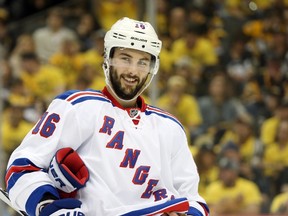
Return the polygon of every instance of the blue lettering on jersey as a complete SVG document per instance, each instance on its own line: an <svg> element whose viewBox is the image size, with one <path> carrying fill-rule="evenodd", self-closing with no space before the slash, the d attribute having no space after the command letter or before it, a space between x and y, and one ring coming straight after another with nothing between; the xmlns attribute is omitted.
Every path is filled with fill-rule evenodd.
<svg viewBox="0 0 288 216"><path fill-rule="evenodd" d="M53 135L53 134L56 129L56 124L60 121L60 117L58 114L54 113L51 114L47 112L45 112L41 117L41 118L38 122L35 127L32 131L32 134L38 134L39 130L41 136L47 138Z"/></svg>
<svg viewBox="0 0 288 216"><path fill-rule="evenodd" d="M127 148L124 155L123 159L120 163L119 167L124 168L136 169L132 181L136 185L143 185L146 181L149 175L150 167L146 165L142 165L136 168L134 168L140 155L141 150L135 149ZM159 180L155 179L149 179L145 190L141 196L141 198L145 199L149 199L153 194L154 198L154 202L168 197L166 188L161 188L157 190L153 190L156 185L158 184ZM124 131L118 131L107 144L105 148L113 149L122 150L124 146ZM104 116L104 121L102 126L98 132L103 133L110 135L112 135L112 129L115 123L115 119L108 116Z"/></svg>
<svg viewBox="0 0 288 216"><path fill-rule="evenodd" d="M153 188L158 184L159 180L151 179L148 181L148 184L145 191L144 192L141 196L141 198L148 198L146 199L150 198L153 192Z"/></svg>
<svg viewBox="0 0 288 216"><path fill-rule="evenodd" d="M129 168L134 168L138 157L140 153L140 150L126 149L125 155L120 165L120 167L127 168L127 167L129 163Z"/></svg>
<svg viewBox="0 0 288 216"><path fill-rule="evenodd" d="M168 197L167 192L167 190L165 189L160 189L154 192L153 193L155 201L161 200L167 198Z"/></svg>
<svg viewBox="0 0 288 216"><path fill-rule="evenodd" d="M123 147L123 143L124 131L118 131L106 146L108 148L112 148L121 150Z"/></svg>
<svg viewBox="0 0 288 216"><path fill-rule="evenodd" d="M106 134L111 135L113 126L114 126L115 121L116 120L108 116L104 116L104 121L102 126L99 131L101 133L108 133Z"/></svg>
<svg viewBox="0 0 288 216"><path fill-rule="evenodd" d="M135 184L140 185L141 185L145 182L149 174L150 166L141 166L136 169L132 182Z"/></svg>

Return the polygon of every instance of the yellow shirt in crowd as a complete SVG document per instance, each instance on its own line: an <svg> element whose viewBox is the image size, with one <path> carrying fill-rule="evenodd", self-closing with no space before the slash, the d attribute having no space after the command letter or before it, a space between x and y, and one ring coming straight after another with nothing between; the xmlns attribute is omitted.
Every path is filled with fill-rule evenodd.
<svg viewBox="0 0 288 216"><path fill-rule="evenodd" d="M287 207L288 207L288 192L286 192L276 195L272 201L271 208L270 206L270 211L272 214L279 213L278 210L279 212L279 210L282 206L283 205Z"/></svg>
<svg viewBox="0 0 288 216"><path fill-rule="evenodd" d="M203 38L199 38L194 47L189 49L186 45L186 44L185 40L181 38L175 41L172 46L172 52L175 62L179 59L184 56L188 56L193 59L199 64L207 66L216 65L218 61L218 57L217 56L213 45L212 42L207 39Z"/></svg>
<svg viewBox="0 0 288 216"><path fill-rule="evenodd" d="M224 199L237 199L237 197L241 196L242 200L239 204L243 208L244 208L248 205L253 204L260 204L262 200L260 191L259 190L257 185L253 182L239 177L236 181L235 186L233 187L225 187L220 180L213 182L208 186L205 194L204 195L204 199L205 197L207 203L212 205L217 203Z"/></svg>
<svg viewBox="0 0 288 216"><path fill-rule="evenodd" d="M60 52L59 52L55 54L50 58L50 63L55 66L59 68L64 76L65 76L66 85L69 89L72 85L73 86L79 75L84 63L84 59L81 53L73 56L69 56L65 55Z"/></svg>
<svg viewBox="0 0 288 216"><path fill-rule="evenodd" d="M261 127L260 130L260 138L262 142L266 145L270 145L269 144L274 142L275 140L276 135L279 122L279 119L275 117L270 117L272 118L267 119L263 122Z"/></svg>
<svg viewBox="0 0 288 216"><path fill-rule="evenodd" d="M185 94L181 96L177 105L172 108L172 106L169 110L166 108L170 107L170 99L171 101L169 94L163 94L158 100L158 106L170 112L177 117L182 124L186 127L192 126L199 125L202 123L202 117L199 108L198 103L195 97L188 94Z"/></svg>
<svg viewBox="0 0 288 216"><path fill-rule="evenodd" d="M285 166L287 167L288 165L288 142L285 147L280 148L279 144L275 142L267 146L265 150L263 161L265 169L265 174L270 176L276 174Z"/></svg>
<svg viewBox="0 0 288 216"><path fill-rule="evenodd" d="M18 127L12 127L8 120L4 120L2 123L2 146L4 151L9 154L10 153L21 143L23 139L26 135L32 128L34 124L31 123L24 120L23 120L19 123Z"/></svg>
<svg viewBox="0 0 288 216"><path fill-rule="evenodd" d="M97 16L99 17L99 21L101 26L106 30L110 29L111 26L119 19L123 17L128 17L134 19L138 18L137 17L137 10L136 5L134 0L128 0L122 1L124 0L116 1L107 0L103 1L99 1L99 4L97 8L95 8Z"/></svg>
<svg viewBox="0 0 288 216"><path fill-rule="evenodd" d="M240 148L239 149L242 160L246 161L247 162L251 161L252 157L253 158L255 150L255 142L258 142L257 138L255 136L251 135L250 135L245 142L240 145L236 145ZM223 138L221 139L221 143L225 145L228 141L231 141L235 143L235 144L238 143L239 138L238 138L237 134L230 130L225 133Z"/></svg>
<svg viewBox="0 0 288 216"><path fill-rule="evenodd" d="M39 70L34 74L32 75L24 71L23 72L21 77L23 81L25 88L33 95L37 97L42 100L51 101L55 96L64 91L66 82L65 83L65 78L59 68L49 65L42 65Z"/></svg>

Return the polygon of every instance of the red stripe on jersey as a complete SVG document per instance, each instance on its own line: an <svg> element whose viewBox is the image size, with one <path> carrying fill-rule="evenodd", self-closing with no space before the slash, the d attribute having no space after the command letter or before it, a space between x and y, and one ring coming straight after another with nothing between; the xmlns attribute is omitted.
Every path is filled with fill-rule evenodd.
<svg viewBox="0 0 288 216"><path fill-rule="evenodd" d="M189 202L186 200L183 201L178 203L176 203L160 210L152 213L153 214L147 214L147 216L152 216L156 214L164 213L169 212L174 212L174 211L179 213L182 212L187 212L187 211L189 208Z"/></svg>
<svg viewBox="0 0 288 216"><path fill-rule="evenodd" d="M78 97L85 96L102 96L104 98L103 94L95 92L79 92L81 93L77 93L72 95L65 100L70 101L71 101Z"/></svg>
<svg viewBox="0 0 288 216"><path fill-rule="evenodd" d="M178 119L170 113L165 111L158 108L150 107L152 106L147 106L148 111L149 110L153 110L152 111L167 115L168 116L173 117L171 118Z"/></svg>
<svg viewBox="0 0 288 216"><path fill-rule="evenodd" d="M27 171L38 171L41 169L31 165L25 165L27 166L14 166L10 167L6 174L5 180L6 184L7 185L8 185L8 181L13 174L15 173L19 173Z"/></svg>
<svg viewBox="0 0 288 216"><path fill-rule="evenodd" d="M205 215L205 216L209 216L209 212L206 206L202 203L198 202L202 207L204 209Z"/></svg>

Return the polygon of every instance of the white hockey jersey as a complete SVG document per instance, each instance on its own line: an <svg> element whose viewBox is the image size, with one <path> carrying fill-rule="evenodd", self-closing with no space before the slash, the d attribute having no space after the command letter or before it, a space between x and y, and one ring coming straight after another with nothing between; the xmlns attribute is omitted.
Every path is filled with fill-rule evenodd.
<svg viewBox="0 0 288 216"><path fill-rule="evenodd" d="M181 124L177 119L168 113L155 107L145 104L142 98L138 98L139 109L123 109L105 88L103 91L86 90L82 91L68 91L55 98L36 125L27 135L19 147L12 153L8 165L6 177L6 182L10 197L15 207L28 212L33 211L36 206L30 204L46 191L53 191L54 187L46 172L52 158L57 150L66 147L71 147L76 150L88 168L90 177L85 187L79 190L76 198L82 201L82 208L86 216L145 215L156 215L160 208L175 205L170 201L177 200L175 204L182 202L180 198L186 198L189 202L189 212L194 215L208 215L208 209L203 199L198 193L198 186L199 178L196 166L188 147L185 133Z"/></svg>

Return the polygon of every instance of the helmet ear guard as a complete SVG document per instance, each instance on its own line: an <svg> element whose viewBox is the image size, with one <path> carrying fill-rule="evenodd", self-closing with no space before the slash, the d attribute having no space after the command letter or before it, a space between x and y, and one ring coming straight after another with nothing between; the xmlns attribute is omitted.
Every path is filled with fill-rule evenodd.
<svg viewBox="0 0 288 216"><path fill-rule="evenodd" d="M149 80L145 84L143 87L135 97L139 96L149 85L154 77L157 73L159 68L159 54L161 49L162 43L159 39L153 27L150 23L135 20L124 17L116 22L106 34L104 38L104 62L102 66L105 74L106 80L107 85L114 91L111 84L110 79L110 68L109 59L113 56L114 50L113 48L120 47L139 50L147 53L151 54L152 58L152 64L150 72L148 76Z"/></svg>

